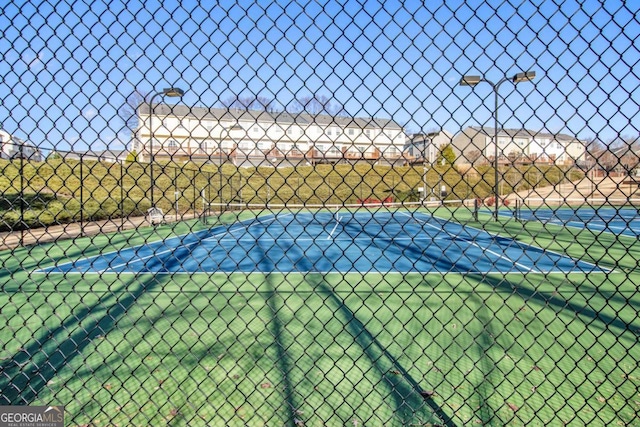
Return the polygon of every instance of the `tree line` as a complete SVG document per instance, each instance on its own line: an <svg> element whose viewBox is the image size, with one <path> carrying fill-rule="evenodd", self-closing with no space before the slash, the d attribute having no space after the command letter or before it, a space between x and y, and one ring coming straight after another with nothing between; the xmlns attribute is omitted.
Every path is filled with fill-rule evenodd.
<svg viewBox="0 0 640 427"><path fill-rule="evenodd" d="M609 172L615 172L632 173L640 167L640 136L620 135L614 138L606 140L601 140L597 138L588 139L586 147L587 152L586 167L594 167Z"/></svg>

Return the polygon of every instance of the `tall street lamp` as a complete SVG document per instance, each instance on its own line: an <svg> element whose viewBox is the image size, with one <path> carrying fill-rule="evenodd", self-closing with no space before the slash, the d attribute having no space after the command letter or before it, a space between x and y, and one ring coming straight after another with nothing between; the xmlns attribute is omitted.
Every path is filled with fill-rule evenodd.
<svg viewBox="0 0 640 427"><path fill-rule="evenodd" d="M426 136L423 140L423 154L422 152L423 160L423 192L422 197L423 204L426 204L428 195L427 190L428 182L427 180L428 164L431 160L430 159L429 151L427 143L427 139Z"/></svg>
<svg viewBox="0 0 640 427"><path fill-rule="evenodd" d="M150 153L150 197L151 207L154 207L154 179L153 175L154 153L153 129L152 125L153 109L153 99L160 96L175 97L182 97L184 94L184 90L176 87L169 87L171 88L166 88L152 95L149 99L149 120L150 142L150 147L149 145Z"/></svg>
<svg viewBox="0 0 640 427"><path fill-rule="evenodd" d="M499 176L498 167L499 163L498 138L498 109L499 98L498 91L500 86L507 81L511 81L515 84L526 81L530 81L534 79L536 75L535 71L527 71L518 73L511 77L505 77L495 83L481 76L466 75L461 78L459 85L464 86L469 86L473 87L482 82L490 84L494 93L494 135L493 139L494 147L494 166L495 176L494 191L495 205L494 220L498 220L499 202Z"/></svg>

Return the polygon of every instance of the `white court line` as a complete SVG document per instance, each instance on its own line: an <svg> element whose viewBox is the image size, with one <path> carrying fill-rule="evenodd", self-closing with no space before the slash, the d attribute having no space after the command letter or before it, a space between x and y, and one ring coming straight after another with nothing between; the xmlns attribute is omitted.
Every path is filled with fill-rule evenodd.
<svg viewBox="0 0 640 427"><path fill-rule="evenodd" d="M623 232L627 230L634 231L629 227L613 226L609 223L602 221L591 221L583 224L583 228L591 229L592 227L606 232L607 231L614 230ZM578 224L575 220L570 222ZM620 233L612 233L618 235ZM575 227L579 227L577 224Z"/></svg>
<svg viewBox="0 0 640 427"><path fill-rule="evenodd" d="M566 254L555 251L550 249L544 248L526 243L520 242L514 239L508 238L515 241L520 244L525 245L529 247L534 248L546 253L547 252L558 256L563 258L567 258L573 260L574 262L581 263L592 266L604 272L612 272L616 270L604 268L596 264L580 259L577 260L571 257ZM471 226L465 225L465 227L481 232L488 234L491 236L500 237L496 234L490 233L484 230L479 229Z"/></svg>
<svg viewBox="0 0 640 427"><path fill-rule="evenodd" d="M494 255L500 259L502 259L512 263L512 264L521 268L529 272L534 272L533 268L512 260L504 255L479 245L474 241L466 241L467 243L480 249L484 253L489 253ZM442 231L449 235L451 237L455 239L455 235L445 230L441 226L440 228L428 223L428 222L419 219L414 216L401 212L401 214L409 216L418 221L422 221L425 225L437 230ZM431 215L431 219L432 218L438 219Z"/></svg>
<svg viewBox="0 0 640 427"><path fill-rule="evenodd" d="M331 240L333 236L333 234L337 228L340 223L340 218L338 218L335 225L329 234L329 237L328 235L327 240Z"/></svg>
<svg viewBox="0 0 640 427"><path fill-rule="evenodd" d="M120 272L106 270L103 274L114 274L120 276L131 276L135 277L148 274L153 275L168 275L172 276L202 274L210 276L221 274L228 277L230 274L243 275L249 275L258 274L269 275L274 274L291 275L296 274L304 276L308 274L317 274L328 275L333 274L343 276L346 274L370 274L398 275L402 276L410 274L431 275L464 274L491 275L520 274L526 274L528 273L517 271L508 271L504 272L496 271L486 271L474 270L466 271L432 270L427 271L413 270L407 270L379 271L375 269L371 270L316 270L300 271L262 270L240 271L170 271L146 272L124 271ZM532 274L541 274L545 275L554 274L565 276L576 272L557 269L541 270L529 272ZM83 276L103 273L97 271L72 271L64 272L65 275L79 275ZM35 271L31 274L43 274L47 275L56 274L61 274L58 272ZM606 274L606 272L601 270L590 272L588 274Z"/></svg>
<svg viewBox="0 0 640 427"><path fill-rule="evenodd" d="M586 222L566 221L556 218L543 219L541 218L536 218L535 221L544 224L549 224L560 227L572 228L582 230L607 232L616 236L633 237L633 234L624 234L625 230L634 233L634 230L631 226L631 221L628 227L612 226L608 225L603 221L592 221ZM614 232L614 230L621 231L618 233Z"/></svg>
<svg viewBox="0 0 640 427"><path fill-rule="evenodd" d="M118 249L114 250L87 258L67 262L42 269L35 270L34 273L51 273L46 270L59 269L63 267L98 258L105 257L115 254L117 255L127 251L136 251L141 248L156 245L163 245L173 240L179 239L183 240L187 236L196 236L200 234L206 233L211 231L211 229L206 229L194 232L190 232L156 241L143 243L137 246ZM160 252L154 252L148 256L138 258L114 265L111 265L107 268L95 271L100 273L113 272L112 269L135 263L141 261L146 260L152 257L167 253L176 249L181 246L177 246ZM273 218L263 220L258 217L242 221L237 225L241 225L243 229L248 227L257 222L262 223L276 220L275 214ZM229 232L229 229L206 238L201 240L186 244L180 247L187 247L203 241L209 240Z"/></svg>
<svg viewBox="0 0 640 427"><path fill-rule="evenodd" d="M533 221L571 228L575 228L583 230L591 230L608 232L617 236L622 235L626 237L633 237L624 234L625 230L634 233L633 223L638 221L635 217L631 218L620 215L616 216L608 216L606 219L596 214L593 218L581 221L577 221L569 219L565 220L554 216L543 218L542 215L539 216L534 213L532 217L526 220ZM619 226L614 226L610 225L610 221L624 221L627 223L627 227ZM620 233L616 233L615 231L620 231ZM507 216L506 212L504 215Z"/></svg>
<svg viewBox="0 0 640 427"><path fill-rule="evenodd" d="M217 236L226 234L229 230L225 230L225 231L218 233L204 239L195 241L184 245L166 249L165 251L155 252L150 255L145 257L137 258L134 260L114 265L110 265L106 270L110 270L121 267L126 265L128 266L148 259L154 257L172 252L173 252L177 249L186 248L209 240L213 240ZM239 229L245 229L257 222L260 223L265 223L273 221L276 219L275 216L267 221L263 221L258 219L258 221L253 221L249 224L245 224ZM188 236L188 234L182 236Z"/></svg>
<svg viewBox="0 0 640 427"><path fill-rule="evenodd" d="M318 237L311 237L305 238L288 235L280 236L274 238L270 235L267 237L262 237L258 239L254 238L236 238L238 239L228 238L218 239L217 241L221 243L247 242L249 243L259 241L257 240L270 241L305 242L311 241L312 242L318 241ZM443 237L400 237L386 236L392 241L430 241L451 240ZM351 237L335 238L332 240L337 242L341 241L346 241L355 242L360 241L373 242L375 237L356 236L358 237Z"/></svg>
<svg viewBox="0 0 640 427"><path fill-rule="evenodd" d="M230 234L248 229L251 225L258 224L266 224L277 220L283 216L290 216L294 213L288 213L281 215L271 214L261 219L257 217L247 220L242 221L227 229L222 232L215 234L204 239L158 252L147 256L112 265L105 269L87 272L85 273L119 273L112 270L128 265L143 261L152 257L162 255L173 251L179 248L185 248L201 242L215 240L219 242L234 242L243 241L243 239L217 239L220 235ZM81 260L69 262L44 269L35 270L34 273L50 273L49 269L54 268L59 268L66 265L85 261L93 258L97 258L115 253L121 253L130 250L135 250L147 246L166 243L166 242L192 235L196 236L211 230L207 229L172 237L164 240L160 240L149 243L144 243L136 247L131 247L110 252ZM484 248L474 242L466 241L484 252L492 254L501 259L504 259L522 268L528 272L537 273L542 273L557 272L553 270L544 271L542 270L534 270L529 267L513 261L507 257L489 249ZM413 215L404 212L400 212L400 214L407 216L438 231L443 231L453 239L455 235L443 229L427 223L425 219L418 218ZM425 240L430 241L443 240L446 238L440 237L402 237L391 240L407 240L412 241ZM290 239L293 241L316 241L318 237L306 239ZM566 255L556 253L554 251L538 248L542 251L552 253L562 257L566 257ZM592 266L596 267L601 270L612 271L584 261L579 261ZM492 234L485 231L470 226L469 228L492 236ZM121 274L139 274L142 272L118 272ZM85 272L68 271L64 273L80 273L84 274ZM346 241L353 241L358 239L357 237L350 239L344 239ZM431 218L439 219L430 215L423 213ZM334 232L338 225L337 223L332 232ZM535 246L525 244L525 245L536 248ZM279 238L272 241L283 240ZM373 241L373 239L365 239L368 241ZM249 241L256 241L256 239L252 239ZM161 271L156 274L162 274ZM166 274L175 274L175 272ZM342 239L335 239L341 241Z"/></svg>

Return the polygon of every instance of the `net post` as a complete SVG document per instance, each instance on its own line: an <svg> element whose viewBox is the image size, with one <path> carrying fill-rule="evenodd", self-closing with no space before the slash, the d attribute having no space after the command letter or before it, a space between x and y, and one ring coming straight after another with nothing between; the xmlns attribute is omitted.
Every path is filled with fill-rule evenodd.
<svg viewBox="0 0 640 427"><path fill-rule="evenodd" d="M207 224L207 211L205 193L205 187L203 187L201 191L202 205L202 215L201 219L203 224Z"/></svg>
<svg viewBox="0 0 640 427"><path fill-rule="evenodd" d="M478 198L475 198L473 202L474 209L473 210L473 217L474 221L478 221L479 203Z"/></svg>

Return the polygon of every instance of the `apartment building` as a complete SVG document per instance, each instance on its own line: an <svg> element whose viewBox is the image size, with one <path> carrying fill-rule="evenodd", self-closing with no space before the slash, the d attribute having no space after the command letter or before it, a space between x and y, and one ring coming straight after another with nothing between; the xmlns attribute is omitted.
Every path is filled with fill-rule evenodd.
<svg viewBox="0 0 640 427"><path fill-rule="evenodd" d="M230 161L239 166L280 165L351 162L363 161L392 164L404 161L403 149L406 142L406 135L402 127L392 120L375 118L355 118L338 116L217 108L191 107L183 105L155 104L151 110L148 104L141 104L138 110L139 124L134 134L132 149L137 151L139 161L149 161L152 154L155 160L202 161L217 163Z"/></svg>
<svg viewBox="0 0 640 427"><path fill-rule="evenodd" d="M5 159L14 159L21 158L36 161L42 161L43 157L39 149L23 140L0 129L0 158Z"/></svg>
<svg viewBox="0 0 640 427"><path fill-rule="evenodd" d="M498 129L497 140L498 161L504 162L573 164L586 158L586 144L578 139L567 134L554 134L547 132L540 132L524 129ZM455 136L452 140L452 146L455 152L459 163L472 163L494 161L496 150L494 139L495 129L486 127L467 127Z"/></svg>
<svg viewBox="0 0 640 427"><path fill-rule="evenodd" d="M428 163L432 164L436 161L442 147L452 144L453 134L443 129L442 130L423 133L417 133L408 137L404 149L407 158L410 162L417 163Z"/></svg>

